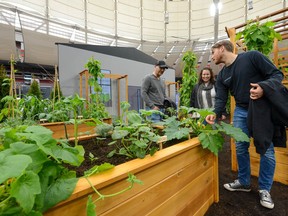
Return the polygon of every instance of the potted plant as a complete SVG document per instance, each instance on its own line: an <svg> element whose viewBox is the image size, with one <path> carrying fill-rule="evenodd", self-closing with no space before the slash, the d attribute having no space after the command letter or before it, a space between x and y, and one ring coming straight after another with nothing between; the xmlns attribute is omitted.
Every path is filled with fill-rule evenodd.
<svg viewBox="0 0 288 216"><path fill-rule="evenodd" d="M248 50L256 50L262 53L267 56L269 56L269 55L273 49L273 45L274 41L275 38L279 40L281 40L281 35L275 31L273 27L275 24L274 22L270 21L260 24L260 22L259 21L253 22L249 21L242 31L236 34L236 36L235 40L239 40L242 36L243 37L243 41Z"/></svg>

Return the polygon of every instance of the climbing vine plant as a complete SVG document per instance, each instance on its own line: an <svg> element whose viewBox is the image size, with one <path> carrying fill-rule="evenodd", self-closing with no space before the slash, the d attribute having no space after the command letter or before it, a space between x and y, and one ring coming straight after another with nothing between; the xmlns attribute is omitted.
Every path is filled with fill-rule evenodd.
<svg viewBox="0 0 288 216"><path fill-rule="evenodd" d="M191 51L188 51L183 55L182 60L184 64L182 72L183 75L181 87L179 91L180 93L180 102L181 106L185 106L189 107L190 105L190 96L192 91L194 87L198 81L197 68L196 70L197 64L197 58L195 54Z"/></svg>

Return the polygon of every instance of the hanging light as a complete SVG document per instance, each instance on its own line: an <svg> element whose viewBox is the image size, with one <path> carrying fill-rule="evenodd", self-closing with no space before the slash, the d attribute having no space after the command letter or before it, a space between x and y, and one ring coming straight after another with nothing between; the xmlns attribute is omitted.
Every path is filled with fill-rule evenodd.
<svg viewBox="0 0 288 216"><path fill-rule="evenodd" d="M215 16L216 12L217 8L219 13L219 15L222 8L222 3L220 2L216 3L215 4L215 0L214 1L214 2L212 5L211 3L210 10L210 14L211 16Z"/></svg>
<svg viewBox="0 0 288 216"><path fill-rule="evenodd" d="M164 16L164 22L165 24L169 24L169 15L168 11L165 11Z"/></svg>

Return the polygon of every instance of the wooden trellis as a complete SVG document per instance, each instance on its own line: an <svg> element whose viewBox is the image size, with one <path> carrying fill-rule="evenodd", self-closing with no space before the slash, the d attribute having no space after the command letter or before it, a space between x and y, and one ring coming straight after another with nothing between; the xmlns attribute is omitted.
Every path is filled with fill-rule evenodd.
<svg viewBox="0 0 288 216"><path fill-rule="evenodd" d="M120 116L120 81L121 79L125 79L125 98L127 102L128 100L128 75L116 74L104 74L104 78L107 78L117 80L117 92L118 102L117 106L118 116ZM90 94L88 82L89 76L90 76L88 70L83 70L83 71L79 73L80 77L79 84L80 89L79 96L82 97L83 93L83 87L82 85L83 81L83 77L85 80L85 92L87 102L89 99L89 94Z"/></svg>
<svg viewBox="0 0 288 216"><path fill-rule="evenodd" d="M283 9L282 9L266 15L259 17L251 21L254 22L260 21L259 22L268 20L274 22L275 24L274 28L276 32L280 33L280 34L282 38L282 42L279 42L276 38L274 41L273 52L272 50L271 58L276 67L280 69L283 73L285 77L284 81L283 79L283 84L287 86L288 84L288 71L286 71L286 68L288 68L288 47L287 43L288 35L288 17L284 13L288 11L288 7ZM248 23L244 23L231 28L226 27L226 31L230 40L234 45L234 52L237 53L239 49L244 49L245 51L245 44L243 44L241 40L237 41L235 39L237 33L243 30L243 29L247 24ZM282 14L284 15L279 18L279 14L280 15L283 15Z"/></svg>

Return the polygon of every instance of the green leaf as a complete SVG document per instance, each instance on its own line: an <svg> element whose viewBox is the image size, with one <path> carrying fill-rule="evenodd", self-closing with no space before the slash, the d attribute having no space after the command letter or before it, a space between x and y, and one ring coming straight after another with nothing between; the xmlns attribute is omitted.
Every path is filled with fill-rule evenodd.
<svg viewBox="0 0 288 216"><path fill-rule="evenodd" d="M112 151L108 153L107 157L109 158L113 157L116 153L116 149L112 150Z"/></svg>
<svg viewBox="0 0 288 216"><path fill-rule="evenodd" d="M41 185L42 194L37 195L36 199L37 209L43 212L60 202L68 198L73 192L78 180L74 171L69 171L65 168L60 166L54 161L48 161L43 167L43 168L39 174Z"/></svg>
<svg viewBox="0 0 288 216"><path fill-rule="evenodd" d="M143 181L139 180L141 179L136 179L138 178L134 175L130 173L128 173L128 177L127 181L132 184L137 183L141 185L143 185Z"/></svg>
<svg viewBox="0 0 288 216"><path fill-rule="evenodd" d="M96 216L96 206L93 202L92 195L89 195L88 198L86 205L86 216Z"/></svg>
<svg viewBox="0 0 288 216"><path fill-rule="evenodd" d="M175 118L171 118L164 129L164 131L167 136L167 140L177 139L181 139L187 137L188 137L190 131L189 128L182 128L184 127L180 128L181 122L177 121Z"/></svg>
<svg viewBox="0 0 288 216"><path fill-rule="evenodd" d="M51 135L54 133L51 130L43 126L28 126L25 131L25 132L29 133L42 134L46 134Z"/></svg>
<svg viewBox="0 0 288 216"><path fill-rule="evenodd" d="M109 163L103 163L105 164L97 165L88 170L84 172L84 175L87 177L92 175L95 174L108 170L114 168L114 165L113 165Z"/></svg>
<svg viewBox="0 0 288 216"><path fill-rule="evenodd" d="M69 171L63 173L54 181L49 185L48 189L45 194L45 198L44 201L45 205L42 211L45 211L54 206L58 203L70 197L74 190L78 181L78 178L76 178L76 173L73 171ZM53 199L50 198L53 197Z"/></svg>
<svg viewBox="0 0 288 216"><path fill-rule="evenodd" d="M141 159L145 158L146 154L146 150L144 149L138 149L135 153L135 154L137 158L141 158Z"/></svg>
<svg viewBox="0 0 288 216"><path fill-rule="evenodd" d="M139 114L139 113L131 111L132 112L128 112L127 115L127 119L130 124L140 124L142 123L142 119L140 115Z"/></svg>
<svg viewBox="0 0 288 216"><path fill-rule="evenodd" d="M35 199L35 195L41 193L41 189L38 175L31 171L28 171L22 175L13 183L12 184L10 193L12 197L16 198L17 201L23 209L25 213L27 213L31 211L34 205Z"/></svg>
<svg viewBox="0 0 288 216"><path fill-rule="evenodd" d="M133 143L140 148L146 148L147 147L147 143L143 140L137 140Z"/></svg>
<svg viewBox="0 0 288 216"><path fill-rule="evenodd" d="M0 153L0 174L1 172L0 179L0 183L2 183L6 180L13 177L17 177L21 175L22 173L28 166L32 161L31 157L30 157L27 155L13 155L5 156L4 151Z"/></svg>
<svg viewBox="0 0 288 216"><path fill-rule="evenodd" d="M238 142L249 142L250 140L248 136L239 128L237 128L233 127L231 124L224 123L226 122L221 122L221 130L222 130L228 135L232 137ZM215 126L218 127L220 130L219 126Z"/></svg>
<svg viewBox="0 0 288 216"><path fill-rule="evenodd" d="M219 151L221 150L224 142L224 139L221 134L217 133L216 133L212 131L211 132L205 131L205 133L203 132L198 135L198 137L202 146L205 150L206 147L208 149L217 156Z"/></svg>
<svg viewBox="0 0 288 216"><path fill-rule="evenodd" d="M158 147L153 146L150 150L149 154L152 156L158 151Z"/></svg>
<svg viewBox="0 0 288 216"><path fill-rule="evenodd" d="M10 147L14 154L29 154L38 150L39 149L37 145L33 144L26 143L22 142L15 142L10 145Z"/></svg>
<svg viewBox="0 0 288 216"><path fill-rule="evenodd" d="M64 161L62 162L68 163L75 166L79 166L84 160L84 150L83 146L79 145L74 148L62 148L59 146L53 146L51 149L52 154L58 159ZM78 151L75 151L76 150Z"/></svg>
<svg viewBox="0 0 288 216"><path fill-rule="evenodd" d="M130 133L126 130L114 130L111 137L112 137L113 140L117 139L121 139L128 135Z"/></svg>

